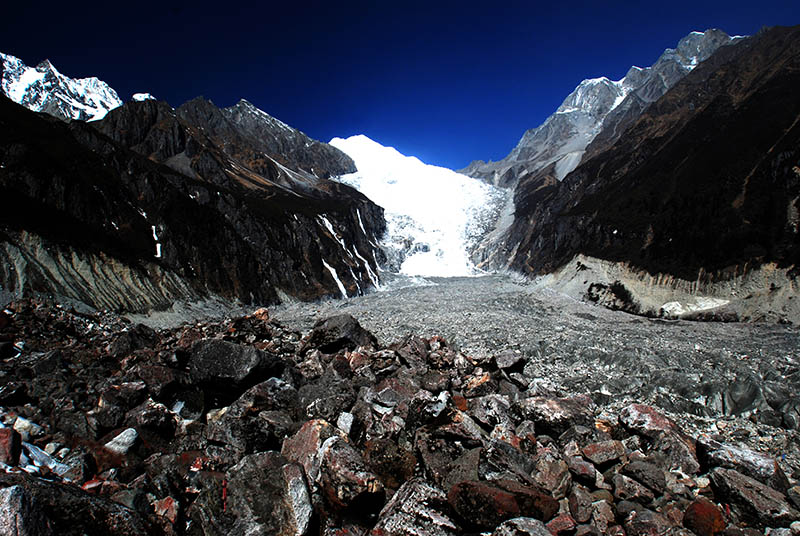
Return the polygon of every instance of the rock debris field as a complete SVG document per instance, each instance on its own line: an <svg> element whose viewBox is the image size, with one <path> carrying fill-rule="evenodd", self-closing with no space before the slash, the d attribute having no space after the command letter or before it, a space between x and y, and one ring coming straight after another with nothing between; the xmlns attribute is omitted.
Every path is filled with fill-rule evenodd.
<svg viewBox="0 0 800 536"><path fill-rule="evenodd" d="M147 319L160 330L107 314L87 314L39 300L14 301L0 316L0 534L124 534L447 535L752 534L795 535L800 533L800 457L798 451L798 329L787 325L719 324L647 319L586 305L504 276L445 280L346 300L262 309L243 316L168 326L168 314Z"/></svg>

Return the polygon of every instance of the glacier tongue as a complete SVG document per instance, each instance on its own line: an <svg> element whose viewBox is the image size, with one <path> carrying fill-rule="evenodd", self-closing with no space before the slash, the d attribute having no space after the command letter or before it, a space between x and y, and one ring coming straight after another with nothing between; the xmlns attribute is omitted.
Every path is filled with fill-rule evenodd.
<svg viewBox="0 0 800 536"><path fill-rule="evenodd" d="M335 138L329 143L349 155L355 161L358 172L337 178L342 182L354 187L386 210L387 230L383 245L396 260L394 268L404 275L430 277L448 277L477 275L481 273L470 260L470 251L493 223L504 199L504 191L448 169L426 164L414 157L404 156L392 147L385 147L363 135L346 138Z"/></svg>

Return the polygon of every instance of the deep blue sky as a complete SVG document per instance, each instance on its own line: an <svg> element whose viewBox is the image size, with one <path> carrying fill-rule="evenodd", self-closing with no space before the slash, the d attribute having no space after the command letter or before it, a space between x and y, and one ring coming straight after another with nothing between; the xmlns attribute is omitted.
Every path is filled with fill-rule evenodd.
<svg viewBox="0 0 800 536"><path fill-rule="evenodd" d="M618 80L632 64L646 66L690 31L718 27L732 34L752 34L762 26L800 24L800 1L792 0L661 2L566 2L563 8L552 2L478 2L304 1L260 2L258 8L230 2L163 2L14 2L4 7L0 24L0 51L16 55L31 66L48 57L63 74L75 77L98 76L117 90L125 101L135 92L148 91L175 106L199 94L227 107L242 98L321 141L360 133L428 162L459 169L474 159L500 159L507 154L526 129L538 126L582 79L603 76Z"/></svg>

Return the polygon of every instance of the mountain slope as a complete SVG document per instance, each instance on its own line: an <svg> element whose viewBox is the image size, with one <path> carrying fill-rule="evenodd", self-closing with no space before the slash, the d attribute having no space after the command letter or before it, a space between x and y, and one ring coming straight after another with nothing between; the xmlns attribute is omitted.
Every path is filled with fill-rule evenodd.
<svg viewBox="0 0 800 536"><path fill-rule="evenodd" d="M239 160L221 148L212 131L184 119L167 105L151 100L127 103L99 122L64 124L29 112L4 98L0 98L0 191L10 208L1 215L3 268L0 272L0 286L17 294L45 292L74 298L97 307L134 311L168 307L174 300L219 296L249 303L274 303L281 297L305 299L356 294L375 284L372 279L380 254L373 245L383 233L382 210L350 187L285 167L274 159L244 144L237 147L254 157L252 161ZM184 107L186 117L202 110L225 115L205 100Z"/></svg>
<svg viewBox="0 0 800 536"><path fill-rule="evenodd" d="M598 144L605 146L613 142L650 102L654 102L679 80L722 46L736 40L718 29L704 32L694 32L680 40L676 49L667 49L653 65L644 69L633 66L620 81L612 81L604 77L585 80L566 98L556 111L538 127L527 131L508 156L497 162L475 161L459 172L504 187L512 187L524 176L538 173L547 174L556 180L561 180L580 163L588 147L602 131L608 132Z"/></svg>
<svg viewBox="0 0 800 536"><path fill-rule="evenodd" d="M625 263L653 274L664 273L691 281L721 280L768 263L788 267L800 265L800 237L798 226L800 190L800 103L796 96L800 81L800 27L772 29L719 50L647 109L613 146L583 163L562 182L522 179L515 193L516 216L499 256L509 259L509 267L531 274L548 273L565 265L580 254Z"/></svg>
<svg viewBox="0 0 800 536"><path fill-rule="evenodd" d="M63 75L51 64L49 60L45 60L35 67L29 67L16 57L0 53L0 69L2 73L0 84L2 91L7 97L31 110L46 113L65 120L98 120L105 116L108 111L121 105L122 102L115 91L105 83L95 77L80 79L73 79Z"/></svg>

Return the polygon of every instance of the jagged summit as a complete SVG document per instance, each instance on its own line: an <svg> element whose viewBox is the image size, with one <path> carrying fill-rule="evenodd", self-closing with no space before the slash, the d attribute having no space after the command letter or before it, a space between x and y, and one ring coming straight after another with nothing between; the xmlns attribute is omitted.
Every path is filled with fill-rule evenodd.
<svg viewBox="0 0 800 536"><path fill-rule="evenodd" d="M35 67L30 67L17 57L0 53L3 66L1 86L3 92L12 100L34 111L47 113L59 118L69 120L97 120L102 118L111 110L123 104L116 92L104 82L95 77L75 79L62 75L48 59L44 60Z"/></svg>
<svg viewBox="0 0 800 536"><path fill-rule="evenodd" d="M507 157L497 162L474 161L460 172L500 186L513 186L522 176L543 171L559 181L577 167L590 145L601 132L611 126L611 133L604 138L604 145L614 141L625 127L650 103L655 101L671 87L721 46L742 38L732 37L717 28L701 32L693 32L680 40L675 49L668 48L651 67L643 68L633 66L621 80L613 81L605 77L584 80L566 98L555 112L540 126L525 132L520 141Z"/></svg>

